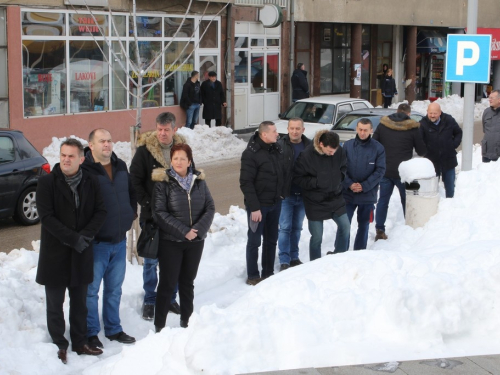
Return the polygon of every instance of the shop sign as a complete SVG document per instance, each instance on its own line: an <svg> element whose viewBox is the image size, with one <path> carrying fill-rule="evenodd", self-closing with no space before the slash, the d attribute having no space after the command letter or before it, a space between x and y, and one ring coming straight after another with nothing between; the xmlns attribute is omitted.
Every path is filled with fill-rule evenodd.
<svg viewBox="0 0 500 375"><path fill-rule="evenodd" d="M181 72L192 72L194 69L193 64L182 64L184 65L176 64L165 64L165 70L170 72L174 71Z"/></svg>
<svg viewBox="0 0 500 375"><path fill-rule="evenodd" d="M491 45L491 60L500 60L500 29L496 28L477 28L477 34L487 35L491 35L492 36Z"/></svg>

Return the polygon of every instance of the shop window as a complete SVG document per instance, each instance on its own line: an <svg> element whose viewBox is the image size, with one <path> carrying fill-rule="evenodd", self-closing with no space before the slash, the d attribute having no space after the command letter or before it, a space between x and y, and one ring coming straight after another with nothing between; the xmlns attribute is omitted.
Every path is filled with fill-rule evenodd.
<svg viewBox="0 0 500 375"><path fill-rule="evenodd" d="M125 37L126 35L126 16L121 16L113 15L113 23L111 26L111 35L114 36L118 36Z"/></svg>
<svg viewBox="0 0 500 375"><path fill-rule="evenodd" d="M266 65L267 78L266 81L266 92L269 93L275 92L279 92L279 53L268 53L266 57L267 58Z"/></svg>
<svg viewBox="0 0 500 375"><path fill-rule="evenodd" d="M297 33L297 49L301 50L302 49L310 49L311 40L310 35L310 24L308 23L297 23L296 30L297 30L296 35Z"/></svg>
<svg viewBox="0 0 500 375"><path fill-rule="evenodd" d="M166 17L164 22L165 32L165 37L188 38L189 38L193 35L195 30L194 23L194 18L186 18L183 23L183 18Z"/></svg>
<svg viewBox="0 0 500 375"><path fill-rule="evenodd" d="M248 74L248 52L244 51L236 51L234 59L235 69L234 75L235 77L235 83L246 83L249 81Z"/></svg>
<svg viewBox="0 0 500 375"><path fill-rule="evenodd" d="M49 37L58 36L65 36L65 14L61 13L41 12L22 12L22 35L33 36L45 36Z"/></svg>
<svg viewBox="0 0 500 375"><path fill-rule="evenodd" d="M264 47L264 39L253 39L252 37L251 42L251 47Z"/></svg>
<svg viewBox="0 0 500 375"><path fill-rule="evenodd" d="M248 37L247 37L240 36L235 38L235 48L247 48L248 46Z"/></svg>
<svg viewBox="0 0 500 375"><path fill-rule="evenodd" d="M165 79L164 98L165 101L164 106L179 105L182 93L183 86L194 69L194 43L172 41L165 52L165 71L167 75Z"/></svg>
<svg viewBox="0 0 500 375"><path fill-rule="evenodd" d="M201 20L199 29L200 43L200 48L219 48L218 31L218 22L215 20L212 21L208 20Z"/></svg>
<svg viewBox="0 0 500 375"><path fill-rule="evenodd" d="M322 49L320 57L320 72L321 76L320 83L320 93L324 94L331 93L333 88L332 83L333 78L332 75L332 49Z"/></svg>
<svg viewBox="0 0 500 375"><path fill-rule="evenodd" d="M217 74L218 66L218 56L216 55L208 55L204 56L200 56L200 81L202 82L208 79L208 73L212 71L216 72Z"/></svg>
<svg viewBox="0 0 500 375"><path fill-rule="evenodd" d="M126 51L121 51L120 43L117 41L113 43L113 50L115 51L116 57L112 57L112 67L113 71L111 72L112 88L113 89L112 96L112 105L111 109L115 110L126 109L127 107L127 87L129 83L127 76L126 67L127 62L125 57ZM123 43L125 49L126 47L126 43Z"/></svg>
<svg viewBox="0 0 500 375"><path fill-rule="evenodd" d="M161 24L162 18L160 17L156 17L136 16L137 36L140 37L162 37L162 22ZM130 26L129 31L130 35L133 36L134 34L134 17L130 16L129 19Z"/></svg>
<svg viewBox="0 0 500 375"><path fill-rule="evenodd" d="M280 40L278 39L272 38L274 39L267 39L267 46L270 47L279 47L280 43Z"/></svg>
<svg viewBox="0 0 500 375"><path fill-rule="evenodd" d="M76 14L69 14L69 30L71 36L93 36L97 37L109 35L109 26L107 20L107 15L98 14L82 13Z"/></svg>
<svg viewBox="0 0 500 375"><path fill-rule="evenodd" d="M143 86L142 93L143 107L157 107L161 105L161 83L157 83L153 88L152 84L161 79L162 70L161 67L161 58L157 59L155 58L162 53L162 43L159 41L139 41L139 54L143 67L148 67L155 59L156 61L147 73L143 76L142 81ZM136 86L130 83L130 107L136 107L138 91ZM136 50L135 43L130 43L130 58L135 61L135 52ZM137 72L131 71L130 73L135 82L137 82Z"/></svg>
<svg viewBox="0 0 500 375"><path fill-rule="evenodd" d="M65 42L53 40L44 41L22 40L23 52L23 92L24 112L25 116L33 116L66 113L66 75L65 52Z"/></svg>

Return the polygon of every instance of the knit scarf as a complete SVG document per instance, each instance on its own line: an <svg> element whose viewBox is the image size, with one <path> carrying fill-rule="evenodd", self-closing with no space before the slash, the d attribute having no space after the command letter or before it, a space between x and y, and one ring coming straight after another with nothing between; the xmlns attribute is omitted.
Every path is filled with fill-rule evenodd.
<svg viewBox="0 0 500 375"><path fill-rule="evenodd" d="M74 176L69 177L65 175L64 175L66 183L68 184L73 194L75 201L76 208L79 208L80 201L79 200L79 195L77 189L78 186L81 181L82 177L82 170L80 167L78 171Z"/></svg>
<svg viewBox="0 0 500 375"><path fill-rule="evenodd" d="M188 192L190 191L192 182L193 180L193 176L192 167L189 167L187 173L185 177L181 177L172 167L170 170L170 175L176 179L179 183L182 188Z"/></svg>

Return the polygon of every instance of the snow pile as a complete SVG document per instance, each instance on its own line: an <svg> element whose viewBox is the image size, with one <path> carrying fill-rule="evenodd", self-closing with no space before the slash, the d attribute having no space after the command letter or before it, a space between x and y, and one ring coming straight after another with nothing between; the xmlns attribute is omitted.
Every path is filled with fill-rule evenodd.
<svg viewBox="0 0 500 375"><path fill-rule="evenodd" d="M398 168L399 174L403 183L406 182L410 183L415 180L420 179L425 179L433 177L436 175L435 169L432 163L429 159L425 158L415 158L401 163Z"/></svg>
<svg viewBox="0 0 500 375"><path fill-rule="evenodd" d="M197 164L201 164L220 161L240 156L247 144L235 136L230 128L222 127L211 128L206 125L196 125L194 130L187 128L178 129L178 133L183 135L187 140L193 151L193 157ZM52 168L55 164L59 162L59 152L61 143L67 139L67 137L58 138L54 136L50 145L44 148L43 155L48 161ZM114 142L113 149L117 156L123 160L130 166L131 158L130 142ZM78 139L86 148L88 141L72 135L68 138L73 138Z"/></svg>

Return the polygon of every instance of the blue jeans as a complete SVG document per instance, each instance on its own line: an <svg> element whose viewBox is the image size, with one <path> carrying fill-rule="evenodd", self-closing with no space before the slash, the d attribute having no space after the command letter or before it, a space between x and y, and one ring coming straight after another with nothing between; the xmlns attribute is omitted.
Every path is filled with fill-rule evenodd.
<svg viewBox="0 0 500 375"><path fill-rule="evenodd" d="M332 218L337 225L337 232L335 242L335 249L334 253L340 253L348 250L348 246L350 234L350 224L346 213L339 216L335 214L332 214ZM311 234L309 251L311 261L316 259L321 258L321 248L323 233L323 221L313 221L309 220L308 225Z"/></svg>
<svg viewBox="0 0 500 375"><path fill-rule="evenodd" d="M357 218L358 228L354 244L354 250L361 250L366 249L367 245L368 236L370 220L371 214L374 208L374 204L358 204L346 203L346 208L349 221L351 224L354 213L357 207Z"/></svg>
<svg viewBox="0 0 500 375"><path fill-rule="evenodd" d="M400 194L402 207L403 207L403 212L405 215L406 205L406 191L404 183L402 183L400 179L393 178L383 177L380 183L380 193L378 202L376 208L375 215L376 229L381 230L385 232L385 221L386 221L389 204L389 202L395 186L398 188Z"/></svg>
<svg viewBox="0 0 500 375"><path fill-rule="evenodd" d="M299 260L299 244L305 213L304 203L301 195L292 194L292 195L283 200L282 203L281 212L279 220L279 233L278 238L279 256L280 264L285 264L289 265L291 260Z"/></svg>
<svg viewBox="0 0 500 375"><path fill-rule="evenodd" d="M441 176L440 176L444 184L446 194L446 198L453 198L454 196L455 184L455 179L456 175L455 168L445 170L441 172Z"/></svg>
<svg viewBox="0 0 500 375"><path fill-rule="evenodd" d="M247 209L247 217L249 225L248 234L248 239L246 249L246 258L248 279L258 279L260 275L258 264L259 249L263 236L262 255L261 261L262 265L262 278L266 278L274 274L274 264L276 253L276 248L278 237L278 230L281 207L281 201L272 206L261 207L262 219L254 233L250 228L251 212Z"/></svg>
<svg viewBox="0 0 500 375"><path fill-rule="evenodd" d="M103 301L102 312L105 335L110 336L123 331L120 322L119 310L122 292L122 285L124 280L126 267L126 239L116 244L101 242L93 242L94 268L94 277L93 281L88 287L86 303L88 311L87 320L87 337L96 336L100 331L100 327L98 307L99 291L102 279L103 283Z"/></svg>
<svg viewBox="0 0 500 375"><path fill-rule="evenodd" d="M186 124L185 126L193 130L195 125L198 121L199 116L200 104L195 103L197 104L191 104L191 106L187 109L186 114Z"/></svg>

